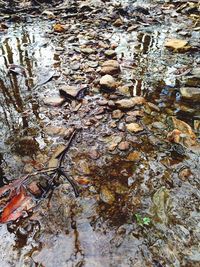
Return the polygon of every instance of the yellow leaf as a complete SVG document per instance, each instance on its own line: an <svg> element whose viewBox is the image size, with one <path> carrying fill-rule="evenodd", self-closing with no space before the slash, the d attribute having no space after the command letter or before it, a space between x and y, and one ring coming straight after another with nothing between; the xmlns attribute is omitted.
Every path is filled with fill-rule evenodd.
<svg viewBox="0 0 200 267"><path fill-rule="evenodd" d="M59 32L60 33L65 31L65 26L60 24L57 24L53 25L53 27L55 32Z"/></svg>

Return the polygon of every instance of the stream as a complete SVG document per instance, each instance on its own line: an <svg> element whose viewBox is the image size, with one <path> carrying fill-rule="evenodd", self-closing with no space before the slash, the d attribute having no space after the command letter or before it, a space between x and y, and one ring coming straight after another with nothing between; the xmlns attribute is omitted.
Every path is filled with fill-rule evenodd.
<svg viewBox="0 0 200 267"><path fill-rule="evenodd" d="M73 2L72 11L55 13L55 18L49 18L43 14L39 15L22 14L20 18L14 20L5 14L4 22L9 28L0 32L0 181L1 187L16 179L40 169L55 166L56 155L65 147L73 129L79 129L64 159L64 168L67 175L75 180L79 188L80 196L76 198L70 184L62 176L53 187L48 197L36 197L34 201L38 204L17 220L0 225L0 267L124 267L128 266L179 267L192 267L199 266L200 258L200 186L200 147L199 143L200 123L200 101L195 98L185 99L181 92L182 87L200 88L200 59L199 54L200 24L195 9L185 12L187 6L180 9L181 1L128 1L85 1L85 7L80 0ZM113 74L117 85L115 90L102 90L100 83L102 63L108 60L117 60L121 70ZM87 93L77 99L73 96L72 101L62 101L59 90L69 84L79 89L87 87ZM166 48L165 43L168 38L186 39L192 47L187 51L173 51ZM133 108L121 107L119 101L136 97L141 97ZM38 174L33 180L43 186L46 181L45 174ZM57 22L65 25L66 30L57 33L54 26ZM130 124L141 128L136 131L131 130ZM174 136L174 128L181 132L180 136Z"/></svg>

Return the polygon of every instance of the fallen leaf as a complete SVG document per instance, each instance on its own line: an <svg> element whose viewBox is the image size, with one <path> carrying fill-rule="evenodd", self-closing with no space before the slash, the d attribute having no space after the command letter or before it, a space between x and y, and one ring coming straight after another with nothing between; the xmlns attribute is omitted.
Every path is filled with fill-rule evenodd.
<svg viewBox="0 0 200 267"><path fill-rule="evenodd" d="M53 25L53 28L55 32L59 32L60 33L65 32L66 29L64 25L60 24L57 24Z"/></svg>
<svg viewBox="0 0 200 267"><path fill-rule="evenodd" d="M6 205L1 215L0 220L1 223L5 223L10 221L15 220L22 216L24 213L24 211L26 211L33 207L33 203L31 197L27 195L25 188L22 185L20 188L20 192L12 198L10 202Z"/></svg>

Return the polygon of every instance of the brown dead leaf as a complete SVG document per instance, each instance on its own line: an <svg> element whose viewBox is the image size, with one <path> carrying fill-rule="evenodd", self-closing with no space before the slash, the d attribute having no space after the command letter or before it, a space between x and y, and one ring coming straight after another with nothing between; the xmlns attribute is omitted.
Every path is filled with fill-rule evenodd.
<svg viewBox="0 0 200 267"><path fill-rule="evenodd" d="M53 27L54 31L60 33L65 32L66 28L65 25L60 24L57 24L53 25Z"/></svg>

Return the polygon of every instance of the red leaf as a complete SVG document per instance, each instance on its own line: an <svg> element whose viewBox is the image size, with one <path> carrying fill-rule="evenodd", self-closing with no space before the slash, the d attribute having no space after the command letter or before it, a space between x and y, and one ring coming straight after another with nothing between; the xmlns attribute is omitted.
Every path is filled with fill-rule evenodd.
<svg viewBox="0 0 200 267"><path fill-rule="evenodd" d="M0 220L1 223L5 223L10 221L18 219L19 217L23 215L24 211L26 211L32 207L33 205L31 197L27 196L26 192L23 186L20 187L20 192L12 198L10 202L6 205L1 215Z"/></svg>

